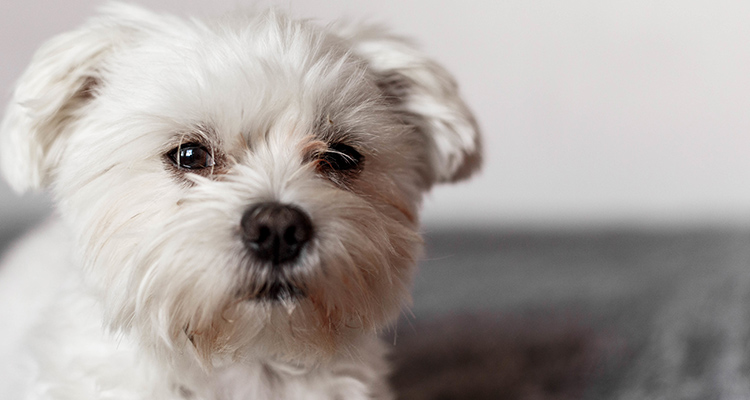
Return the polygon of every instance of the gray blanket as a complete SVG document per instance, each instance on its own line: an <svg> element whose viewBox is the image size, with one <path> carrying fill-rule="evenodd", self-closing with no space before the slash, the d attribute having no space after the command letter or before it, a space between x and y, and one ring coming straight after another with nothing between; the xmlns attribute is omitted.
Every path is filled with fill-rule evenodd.
<svg viewBox="0 0 750 400"><path fill-rule="evenodd" d="M416 282L414 316L405 316L396 331L394 356L397 367L392 380L405 399L750 399L750 231L724 229L676 232L612 231L567 233L429 232L427 254Z"/></svg>

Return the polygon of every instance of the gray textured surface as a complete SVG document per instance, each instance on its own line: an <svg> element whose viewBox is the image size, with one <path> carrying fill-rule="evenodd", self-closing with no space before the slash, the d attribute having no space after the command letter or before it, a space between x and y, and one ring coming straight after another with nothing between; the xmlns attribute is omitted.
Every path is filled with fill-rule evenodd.
<svg viewBox="0 0 750 400"><path fill-rule="evenodd" d="M415 315L465 310L510 310L532 307L562 307L569 303L585 303L597 309L607 305L628 304L663 295L686 285L696 285L699 293L701 282L747 269L750 252L750 231L713 229L676 232L672 231L618 231L513 233L486 231L430 232L426 233L427 251L415 284Z"/></svg>
<svg viewBox="0 0 750 400"><path fill-rule="evenodd" d="M393 380L408 399L750 399L749 329L750 303L750 231L713 229L676 232L612 231L561 233L434 232L428 235L428 252L416 283L414 317L406 318L399 328L395 356L399 366Z"/></svg>

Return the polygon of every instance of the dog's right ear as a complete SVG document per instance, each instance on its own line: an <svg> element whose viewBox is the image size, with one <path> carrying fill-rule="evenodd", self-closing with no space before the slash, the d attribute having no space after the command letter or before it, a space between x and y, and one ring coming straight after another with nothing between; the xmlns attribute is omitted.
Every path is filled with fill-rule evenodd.
<svg viewBox="0 0 750 400"><path fill-rule="evenodd" d="M424 143L427 168L426 175L428 186L436 183L453 182L467 178L479 169L481 162L481 137L476 121L460 94L454 79L444 68L421 52L407 40L393 35L378 26L352 26L338 26L339 35L351 44L353 53L362 58L373 73L378 85L386 97L401 114L403 120L413 126Z"/></svg>
<svg viewBox="0 0 750 400"><path fill-rule="evenodd" d="M0 128L0 169L11 187L20 193L32 189L42 188L48 184L65 145L65 139L88 103L96 97L99 86L104 83L103 66L114 49L133 41L139 34L139 27L153 15L141 9L120 4L111 4L103 10L103 15L92 20L81 28L55 37L41 47L34 56L30 65L17 83Z"/></svg>

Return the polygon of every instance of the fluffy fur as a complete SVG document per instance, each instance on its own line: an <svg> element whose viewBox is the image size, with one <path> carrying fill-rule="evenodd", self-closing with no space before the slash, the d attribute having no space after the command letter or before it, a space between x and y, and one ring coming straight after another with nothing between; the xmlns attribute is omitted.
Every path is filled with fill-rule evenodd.
<svg viewBox="0 0 750 400"><path fill-rule="evenodd" d="M418 211L423 193L434 184L466 178L479 166L479 138L476 125L449 74L405 41L374 27L336 25L324 28L271 11L200 21L157 15L135 7L115 4L80 29L58 36L41 48L18 83L1 128L0 168L17 192L47 187L58 202L58 216L16 246L0 270L0 373L9 378L0 383L0 399L391 399L385 380L388 369L377 333L395 320L409 300L408 290L421 243L418 233ZM249 252L241 237L240 221L249 206L271 201L294 206L308 215L315 233L289 268L272 268ZM168 153L188 143L199 143L210 151L211 166L194 172L170 161ZM363 158L354 168L338 171L326 157L340 142L357 150ZM264 298L263 289L279 279L305 293Z"/></svg>

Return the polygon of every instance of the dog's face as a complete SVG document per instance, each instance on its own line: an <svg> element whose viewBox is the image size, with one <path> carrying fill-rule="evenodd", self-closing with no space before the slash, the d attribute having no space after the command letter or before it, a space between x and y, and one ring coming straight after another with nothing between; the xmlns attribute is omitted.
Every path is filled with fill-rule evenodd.
<svg viewBox="0 0 750 400"><path fill-rule="evenodd" d="M50 185L78 247L86 279L102 299L107 324L114 329L133 332L143 345L161 354L189 352L206 362L221 357L272 356L302 360L335 353L363 331L376 330L394 319L408 299L408 289L419 249L418 214L422 193L436 183L467 177L477 166L479 141L474 123L447 73L401 41L373 29L336 28L329 31L273 13L202 23L153 15L132 7L114 6L105 16L76 31L58 37L42 48L19 84L3 125L2 167L7 179L19 190Z"/></svg>

